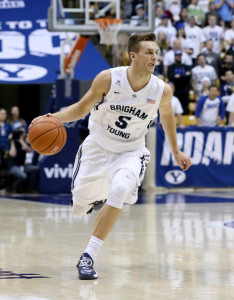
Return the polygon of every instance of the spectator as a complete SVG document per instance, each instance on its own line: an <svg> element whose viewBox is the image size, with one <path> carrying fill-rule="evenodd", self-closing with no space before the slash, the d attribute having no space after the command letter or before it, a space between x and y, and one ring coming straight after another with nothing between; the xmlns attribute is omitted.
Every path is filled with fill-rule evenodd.
<svg viewBox="0 0 234 300"><path fill-rule="evenodd" d="M216 86L212 85L209 88L209 92L208 96L202 96L197 103L196 111L195 113L197 120L197 125L200 126L207 126L211 127L216 126L224 126L225 112L225 106L223 102L219 96L218 95L218 89Z"/></svg>
<svg viewBox="0 0 234 300"><path fill-rule="evenodd" d="M188 40L191 47L192 49L193 47L193 53L191 56L193 60L193 65L195 65L198 54L199 54L204 46L205 38L202 29L198 26L196 25L194 16L190 16L189 18L189 22L185 29L186 36Z"/></svg>
<svg viewBox="0 0 234 300"><path fill-rule="evenodd" d="M206 60L204 54L199 54L198 59L198 64L196 67L192 68L192 87L198 101L199 98L202 94L202 81L203 77L208 77L211 81L212 85L217 85L218 83L217 75L214 68L213 67L206 64Z"/></svg>
<svg viewBox="0 0 234 300"><path fill-rule="evenodd" d="M229 22L231 22L232 18L232 10L234 7L234 0L214 0L214 1L216 8L217 12L221 15L222 19L225 23L225 27L229 27Z"/></svg>
<svg viewBox="0 0 234 300"><path fill-rule="evenodd" d="M203 77L202 82L202 96L207 96L209 93L209 88L211 84L211 82L209 78L207 77Z"/></svg>
<svg viewBox="0 0 234 300"><path fill-rule="evenodd" d="M179 98L179 100L182 105L185 114L189 114L188 113L189 92L190 88L191 68L188 66L182 63L182 51L180 50L176 50L175 53L175 63L169 66L168 71L168 79L174 83L174 92L175 96Z"/></svg>
<svg viewBox="0 0 234 300"><path fill-rule="evenodd" d="M144 5L140 3L141 4L137 4L135 8L136 14L136 15L131 17L130 24L131 25L137 26L146 25L147 23L148 16L147 15L144 8Z"/></svg>
<svg viewBox="0 0 234 300"><path fill-rule="evenodd" d="M177 34L175 39L173 39L172 38L171 44L173 45L174 40L177 39L178 41L179 39L181 43L182 51L183 51L189 55L191 55L193 54L193 50L190 45L188 39L187 40L184 27L184 23L183 25L182 23L177 25Z"/></svg>
<svg viewBox="0 0 234 300"><path fill-rule="evenodd" d="M10 137L10 143L11 143L9 152L8 161L8 167L10 174L14 176L15 178L11 188L11 192L23 192L23 184L27 183L27 191L38 191L39 171L39 167L34 165L25 164L26 157L26 153L29 153L33 151L29 144L26 131L24 126L21 127L19 127L13 131Z"/></svg>
<svg viewBox="0 0 234 300"><path fill-rule="evenodd" d="M227 54L224 58L221 63L220 74L221 83L224 83L225 79L225 75L226 71L230 70L233 71L234 69L234 65L233 56L229 54Z"/></svg>
<svg viewBox="0 0 234 300"><path fill-rule="evenodd" d="M188 9L189 14L195 18L196 24L200 26L204 25L205 21L205 13L201 7L199 6L198 5L198 0L191 0L190 3L191 4L187 7Z"/></svg>
<svg viewBox="0 0 234 300"><path fill-rule="evenodd" d="M198 0L198 7L199 7L205 12L203 13L207 13L209 9L208 7L209 5L209 1L211 0Z"/></svg>
<svg viewBox="0 0 234 300"><path fill-rule="evenodd" d="M134 1L132 0L126 0L122 3L121 1L121 5L123 8L123 16L124 20L130 19L132 15L133 7L132 2Z"/></svg>
<svg viewBox="0 0 234 300"><path fill-rule="evenodd" d="M9 146L10 146L8 138L10 133L11 133L12 129L11 125L8 121L7 123L7 111L3 108L1 108L0 111L0 151L6 152L5 151L9 150Z"/></svg>
<svg viewBox="0 0 234 300"><path fill-rule="evenodd" d="M168 45L170 46L170 40L174 37L176 36L176 30L173 26L169 25L169 15L164 13L161 18L161 25L160 25L156 28L154 32L157 38L158 38L158 32L162 31L166 34L167 38Z"/></svg>
<svg viewBox="0 0 234 300"><path fill-rule="evenodd" d="M195 113L197 120L197 125L200 126L207 126L211 127L216 126L224 126L225 110L225 106L223 102L219 96L218 95L218 89L216 86L212 85L209 88L209 92L208 96L202 96L197 103L196 111Z"/></svg>
<svg viewBox="0 0 234 300"><path fill-rule="evenodd" d="M206 47L202 49L202 53L203 53L206 59L206 63L209 65L213 66L216 72L217 76L219 76L221 62L220 55L214 52L213 49L213 42L212 40L208 40L206 43Z"/></svg>
<svg viewBox="0 0 234 300"><path fill-rule="evenodd" d="M124 32L120 32L117 36L117 44L112 46L113 55L113 59L112 66L115 67L120 66L124 66L129 65L129 59L127 51L127 45L129 37L129 34Z"/></svg>
<svg viewBox="0 0 234 300"><path fill-rule="evenodd" d="M180 14L180 18L176 23L175 21L175 26L178 31L178 26L182 24L183 26L184 24L184 28L188 23L189 15L187 7L182 7Z"/></svg>
<svg viewBox="0 0 234 300"><path fill-rule="evenodd" d="M158 58L156 66L154 73L154 75L162 74L162 75L164 74L163 65L163 59L165 54L168 50L168 44L166 39L166 35L163 31L159 31L158 33L158 37L157 44L160 50L159 55L158 53Z"/></svg>
<svg viewBox="0 0 234 300"><path fill-rule="evenodd" d="M12 129L14 130L20 127L24 126L27 132L28 129L28 126L26 121L25 120L21 118L20 113L19 107L17 106L13 106L11 109L10 120L11 126L12 124Z"/></svg>
<svg viewBox="0 0 234 300"><path fill-rule="evenodd" d="M216 7L214 1L210 1L208 7L209 11L206 13L206 17L205 26L208 26L208 18L210 14L215 15L216 15L216 25L218 25L224 27L224 23L220 14L216 11Z"/></svg>
<svg viewBox="0 0 234 300"><path fill-rule="evenodd" d="M181 6L181 2L178 0L170 0L170 5L168 9L171 13L173 16L173 21L175 22L179 20L180 18Z"/></svg>
<svg viewBox="0 0 234 300"><path fill-rule="evenodd" d="M160 24L161 26L161 18L164 12L162 5L158 5L157 3L155 14L155 28L157 28Z"/></svg>
<svg viewBox="0 0 234 300"><path fill-rule="evenodd" d="M7 159L10 142L9 144L9 138L8 138L11 132L12 128L11 129L11 124L6 121L7 119L7 112L4 108L0 108L0 189L1 193L3 193L9 185L11 181L11 177L9 175L7 165Z"/></svg>
<svg viewBox="0 0 234 300"><path fill-rule="evenodd" d="M232 89L234 85L234 75L232 70L227 70L225 73L225 78L224 82L221 86L221 88L220 95L224 103L228 103L229 99L232 94Z"/></svg>
<svg viewBox="0 0 234 300"><path fill-rule="evenodd" d="M229 114L228 120L228 124L233 127L234 127L234 85L232 88L232 94L229 99L226 109L226 110Z"/></svg>
<svg viewBox="0 0 234 300"><path fill-rule="evenodd" d="M234 58L234 37L231 42L231 44L228 44L225 51L227 55L232 55Z"/></svg>
<svg viewBox="0 0 234 300"><path fill-rule="evenodd" d="M180 40L176 39L178 40L174 40L173 47L173 49L168 51L165 55L164 58L163 62L164 68L164 74L167 78L167 75L168 67L174 63L175 63L175 51L180 50L182 51L182 55L181 60L182 64L189 65L187 66L192 66L192 61L189 55L183 51L182 50L181 44Z"/></svg>
<svg viewBox="0 0 234 300"><path fill-rule="evenodd" d="M231 28L225 31L225 35L224 36L225 43L229 44L226 46L233 46L234 34L234 15L232 18L231 24L230 22Z"/></svg>
<svg viewBox="0 0 234 300"><path fill-rule="evenodd" d="M211 14L210 14L208 18L208 23L209 25L204 28L203 27L203 32L206 39L207 40L212 40L213 42L213 50L215 53L219 53L223 47L223 40L224 32L222 27L217 25L216 24L216 16Z"/></svg>
<svg viewBox="0 0 234 300"><path fill-rule="evenodd" d="M172 108L174 113L177 118L178 122L178 125L176 125L182 129L186 128L185 127L182 121L182 119L183 109L179 99L174 95L173 94L172 100L171 98L171 102ZM175 88L175 86L173 82L169 82L170 85L172 89L173 93L174 94Z"/></svg>

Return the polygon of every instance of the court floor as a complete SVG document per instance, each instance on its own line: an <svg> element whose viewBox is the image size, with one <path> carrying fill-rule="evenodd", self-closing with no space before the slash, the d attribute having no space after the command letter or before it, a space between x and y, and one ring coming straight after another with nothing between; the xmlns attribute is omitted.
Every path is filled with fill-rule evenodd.
<svg viewBox="0 0 234 300"><path fill-rule="evenodd" d="M201 300L221 300L234 299L234 192L214 192L146 194L139 198L139 205L125 206L121 216L111 234L105 242L102 250L98 257L95 265L99 275L99 279L94 281L79 281L75 266L89 239L94 219L97 213L78 218L73 217L69 203L70 197L66 195L49 196L45 195L21 195L8 198L1 196L0 201L0 299L7 300L15 299L34 300L60 299L103 300L188 300L196 299Z"/></svg>

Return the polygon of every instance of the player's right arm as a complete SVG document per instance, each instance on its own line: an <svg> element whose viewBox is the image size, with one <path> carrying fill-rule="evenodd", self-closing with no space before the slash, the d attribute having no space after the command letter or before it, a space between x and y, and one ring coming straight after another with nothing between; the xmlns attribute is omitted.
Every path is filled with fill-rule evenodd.
<svg viewBox="0 0 234 300"><path fill-rule="evenodd" d="M110 88L111 84L111 70L109 69L101 72L97 75L93 81L91 86L87 93L81 98L81 100L77 102L58 112L51 114L63 123L79 120L85 117L91 110L102 96L107 94ZM32 123L37 119L37 118L32 121Z"/></svg>

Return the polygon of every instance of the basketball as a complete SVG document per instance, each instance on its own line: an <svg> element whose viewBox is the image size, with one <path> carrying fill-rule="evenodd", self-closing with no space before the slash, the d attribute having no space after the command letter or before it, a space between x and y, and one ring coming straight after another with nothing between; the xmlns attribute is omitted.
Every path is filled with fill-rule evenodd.
<svg viewBox="0 0 234 300"><path fill-rule="evenodd" d="M63 124L59 120L52 116L43 116L33 122L29 129L29 133L28 135L31 146L37 153L48 156L56 154L61 151L65 144L67 139L67 135L66 130Z"/></svg>

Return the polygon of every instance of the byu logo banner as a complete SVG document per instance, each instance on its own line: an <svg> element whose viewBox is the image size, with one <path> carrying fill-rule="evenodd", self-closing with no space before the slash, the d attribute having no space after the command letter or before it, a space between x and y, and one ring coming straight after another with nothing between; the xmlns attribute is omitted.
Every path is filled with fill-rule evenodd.
<svg viewBox="0 0 234 300"><path fill-rule="evenodd" d="M60 52L61 54L60 42L66 38L65 32L49 32L47 29L48 24L47 17L47 12L50 5L50 0L0 0L0 83L12 83L16 84L25 83L54 83L58 75L60 68ZM86 80L93 79L99 72L105 68L109 68L109 65L92 44L88 42L75 71L75 78ZM68 33L69 37L75 41L77 33ZM65 50L67 54L70 50L68 44Z"/></svg>
<svg viewBox="0 0 234 300"><path fill-rule="evenodd" d="M157 126L157 131L156 178L156 182L157 186L172 187L234 187L234 177L233 173L234 167L234 132L233 128L227 127L198 127L192 126L182 130L178 128L177 131L177 139L180 149L190 156L193 164L188 171L183 172L175 162L171 153L168 141L165 136L161 126Z"/></svg>
<svg viewBox="0 0 234 300"><path fill-rule="evenodd" d="M54 82L58 75L56 72L59 68L60 40L64 38L64 33L48 32L47 27L47 11L50 4L49 0L34 1L32 0L0 0L0 83L43 83Z"/></svg>

